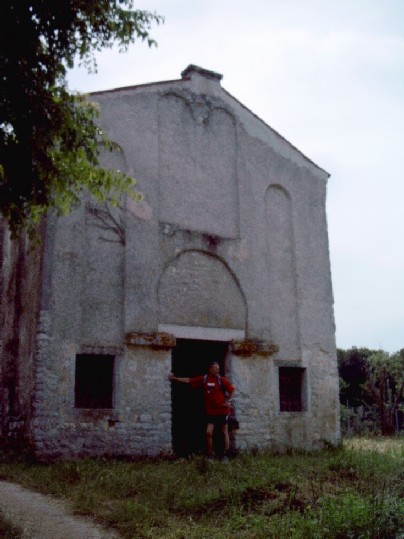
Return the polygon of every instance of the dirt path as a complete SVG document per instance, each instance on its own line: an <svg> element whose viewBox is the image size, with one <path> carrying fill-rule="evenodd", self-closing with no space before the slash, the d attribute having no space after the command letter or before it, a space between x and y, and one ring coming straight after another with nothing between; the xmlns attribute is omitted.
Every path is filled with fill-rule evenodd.
<svg viewBox="0 0 404 539"><path fill-rule="evenodd" d="M0 510L6 520L16 527L22 530L24 539L118 539L118 535L101 527L87 519L73 515L71 508L67 502L56 500L44 495L30 491L16 484L0 481Z"/></svg>

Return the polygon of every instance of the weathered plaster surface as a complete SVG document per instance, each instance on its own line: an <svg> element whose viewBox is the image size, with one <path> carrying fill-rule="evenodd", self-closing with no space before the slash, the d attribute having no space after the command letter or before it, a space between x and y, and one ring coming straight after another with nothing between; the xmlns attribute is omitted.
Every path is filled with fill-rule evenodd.
<svg viewBox="0 0 404 539"><path fill-rule="evenodd" d="M91 97L100 104L102 128L122 150L102 157L102 164L134 175L145 200L138 202L128 201L119 208L108 208L116 228L100 227L94 201L86 200L71 215L48 223L42 267L42 281L37 322L31 320L36 334L36 357L31 360L28 346L23 365L35 365L32 412L25 412L31 441L39 454L48 457L101 454L154 454L171 450L171 394L167 374L171 369L171 349L175 344L175 332L209 340L213 334L243 336L246 342L229 345L228 374L237 387L236 404L241 427L237 437L239 447L319 447L324 440L338 442L338 382L334 334L333 305L325 208L327 174L221 88L220 76L190 68L181 80L97 93ZM92 352L115 355L114 405L112 410L82 410L74 407L75 354ZM304 412L279 412L278 367L291 362L305 369ZM11 255L3 257L3 280L7 278L15 262ZM169 327L174 335L160 336Z"/></svg>

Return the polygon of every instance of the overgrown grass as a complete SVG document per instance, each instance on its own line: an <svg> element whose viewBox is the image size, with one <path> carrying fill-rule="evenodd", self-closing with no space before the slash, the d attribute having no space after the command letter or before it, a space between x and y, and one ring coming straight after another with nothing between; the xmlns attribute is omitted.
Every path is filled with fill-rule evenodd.
<svg viewBox="0 0 404 539"><path fill-rule="evenodd" d="M402 518L404 507L402 486L404 478L404 440L392 439L389 443L350 440L346 447L311 454L293 453L279 455L264 453L241 455L228 464L210 463L200 457L189 460L171 461L166 460L130 462L111 460L93 460L62 462L50 465L30 464L24 460L4 461L0 463L0 477L17 482L45 493L72 500L78 513L94 516L102 524L116 529L124 538L183 539L222 539L235 537L239 539L282 538L393 538L404 532Z"/></svg>

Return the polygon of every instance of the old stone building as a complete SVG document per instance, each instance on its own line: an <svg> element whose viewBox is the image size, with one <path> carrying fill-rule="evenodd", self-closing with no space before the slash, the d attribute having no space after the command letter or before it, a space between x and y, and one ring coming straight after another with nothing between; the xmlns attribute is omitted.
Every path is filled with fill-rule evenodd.
<svg viewBox="0 0 404 539"><path fill-rule="evenodd" d="M21 437L42 458L100 455L183 454L201 450L203 443L203 421L199 393L168 381L170 370L183 377L203 373L209 360L216 359L237 388L235 400L240 427L236 437L237 448L316 448L339 440L338 382L325 203L328 175L222 88L218 74L190 65L177 80L94 93L91 98L100 104L102 127L122 151L104 156L102 165L121 169L136 177L144 201L127 200L123 208L113 208L88 199L68 217L47 219L41 230L41 245L11 240L5 226L2 230L1 317L2 324L1 387L0 417L3 440Z"/></svg>

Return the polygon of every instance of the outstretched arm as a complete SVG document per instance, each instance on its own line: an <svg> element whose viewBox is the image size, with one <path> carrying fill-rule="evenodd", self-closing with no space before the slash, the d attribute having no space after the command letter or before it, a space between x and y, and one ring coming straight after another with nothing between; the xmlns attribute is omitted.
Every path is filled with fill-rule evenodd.
<svg viewBox="0 0 404 539"><path fill-rule="evenodd" d="M169 378L170 381L174 381L184 383L188 383L190 382L190 378L188 377L177 377L172 373L170 373Z"/></svg>

